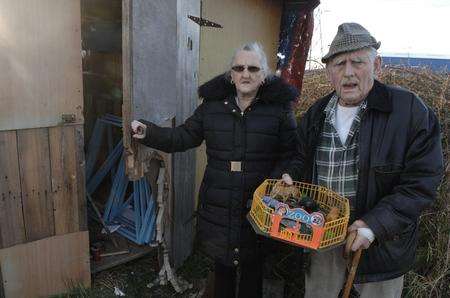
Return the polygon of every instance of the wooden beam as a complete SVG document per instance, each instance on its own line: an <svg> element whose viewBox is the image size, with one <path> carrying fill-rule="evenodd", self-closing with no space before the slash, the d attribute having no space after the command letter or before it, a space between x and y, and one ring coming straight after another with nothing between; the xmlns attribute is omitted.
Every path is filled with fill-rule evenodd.
<svg viewBox="0 0 450 298"><path fill-rule="evenodd" d="M22 204L20 180L19 169L19 161L17 149L17 138L16 131L5 131L0 133L0 167L2 174L0 177L0 248L8 247L17 244L25 242L25 233L22 209Z"/></svg>
<svg viewBox="0 0 450 298"><path fill-rule="evenodd" d="M86 189L85 164L84 141L84 126L80 125L74 126L75 144L74 150L75 150L76 173L77 191L73 199L79 201L77 202L78 210L78 215L79 231L84 231L88 230L87 205L87 200L85 195Z"/></svg>
<svg viewBox="0 0 450 298"><path fill-rule="evenodd" d="M49 140L48 128L39 128L36 129L17 130L18 150L21 186L22 188L22 199L25 227L27 241L31 241L40 239L54 235L54 226L53 203L51 190L50 169Z"/></svg>
<svg viewBox="0 0 450 298"><path fill-rule="evenodd" d="M51 167L52 195L54 207L55 229L55 234L57 235L80 231L80 228L84 228L85 224L85 200L83 194L85 193L84 178L84 166L81 167L83 159L81 155L83 151L82 146L80 146L80 138L79 133L83 127L79 125L71 125L69 126L60 126L49 128L49 136Z"/></svg>

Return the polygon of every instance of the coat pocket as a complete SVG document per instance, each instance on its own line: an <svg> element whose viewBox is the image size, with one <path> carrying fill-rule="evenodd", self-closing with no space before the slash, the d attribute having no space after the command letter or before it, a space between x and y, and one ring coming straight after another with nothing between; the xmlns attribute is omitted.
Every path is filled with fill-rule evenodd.
<svg viewBox="0 0 450 298"><path fill-rule="evenodd" d="M386 164L388 165L377 166L373 168L375 175L375 181L378 195L381 197L392 194L395 187L400 181L400 175L403 170L403 166L399 164Z"/></svg>

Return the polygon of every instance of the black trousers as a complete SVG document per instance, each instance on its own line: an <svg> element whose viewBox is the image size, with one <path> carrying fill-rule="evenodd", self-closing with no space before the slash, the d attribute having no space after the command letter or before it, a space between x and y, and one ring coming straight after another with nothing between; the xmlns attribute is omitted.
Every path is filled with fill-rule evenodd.
<svg viewBox="0 0 450 298"><path fill-rule="evenodd" d="M260 255L256 261L244 263L238 268L237 266L226 266L216 261L215 265L214 282L214 298L262 298L263 264L263 259Z"/></svg>

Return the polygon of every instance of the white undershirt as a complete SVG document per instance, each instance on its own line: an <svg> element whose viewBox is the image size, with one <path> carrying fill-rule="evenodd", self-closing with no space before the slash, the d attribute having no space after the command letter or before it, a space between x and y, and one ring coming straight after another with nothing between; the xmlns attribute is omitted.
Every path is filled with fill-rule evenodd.
<svg viewBox="0 0 450 298"><path fill-rule="evenodd" d="M344 107L338 104L337 105L335 124L335 127L339 135L342 144L345 144L348 134L354 119L358 111L359 106L353 107ZM375 238L373 231L369 228L358 228L358 234L368 239L371 244Z"/></svg>
<svg viewBox="0 0 450 298"><path fill-rule="evenodd" d="M339 135L342 144L345 144L348 134L354 119L358 111L359 107L360 106L350 107L345 107L338 104L337 105L335 124L335 127Z"/></svg>

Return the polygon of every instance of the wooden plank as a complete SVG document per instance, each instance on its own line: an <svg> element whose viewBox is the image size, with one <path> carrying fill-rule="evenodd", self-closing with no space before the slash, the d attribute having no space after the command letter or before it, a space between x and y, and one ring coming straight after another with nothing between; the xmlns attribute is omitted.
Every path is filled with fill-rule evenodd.
<svg viewBox="0 0 450 298"><path fill-rule="evenodd" d="M1 270L0 271L0 298L5 298L5 294L3 284L3 280ZM1 268L1 263L0 265L0 270Z"/></svg>
<svg viewBox="0 0 450 298"><path fill-rule="evenodd" d="M79 168L83 158L80 159L80 155L84 151L79 145L79 132L82 128L78 125L71 125L69 126L60 126L49 128L50 157L51 161L51 185L54 209L54 216L55 234L57 235L80 231L80 227L85 225L83 217L81 214L85 210L84 195L85 191L84 182L84 170ZM81 224L80 219L83 221Z"/></svg>
<svg viewBox="0 0 450 298"><path fill-rule="evenodd" d="M164 237L166 240L167 247L169 250L171 259L173 260L177 253L173 251L173 242L174 236L173 238L174 220L174 189L173 176L174 178L173 171L173 154L168 154L163 156L166 168L165 172L166 174L166 180L168 191L166 196L162 198L165 200L164 226L164 231L163 229Z"/></svg>
<svg viewBox="0 0 450 298"><path fill-rule="evenodd" d="M177 63L177 0L132 0L131 21L132 34L131 43L132 54L131 58L132 68L132 97L133 103L131 112L134 119L143 118L161 125L175 116L174 107L178 104L177 99L176 81Z"/></svg>
<svg viewBox="0 0 450 298"><path fill-rule="evenodd" d="M131 146L131 131L129 123L131 123L133 117L132 112L132 78L133 74L132 69L132 39L131 41L132 33L132 9L131 0L122 0L122 52L123 74L122 83L123 81L123 93L122 116L124 125L123 126L123 139L124 151L126 155L126 173L132 176L136 176L135 161L136 156L135 156Z"/></svg>
<svg viewBox="0 0 450 298"><path fill-rule="evenodd" d="M79 284L90 287L89 248L88 232L86 231L52 237L29 243L23 244L0 250L0 259L1 273L3 280L3 285L5 296L7 298L19 297L23 298L34 297L45 297L52 295L63 293L68 291L70 287Z"/></svg>
<svg viewBox="0 0 450 298"><path fill-rule="evenodd" d="M38 1L20 0L1 0L0 5L1 32L0 65L0 107L0 130L5 130L54 126L61 122L62 114L70 114L75 116L75 122L83 123L82 105L82 82L80 16L80 0L42 0Z"/></svg>
<svg viewBox="0 0 450 298"><path fill-rule="evenodd" d="M131 179L136 179L142 177L144 173L142 166L142 161L146 160L149 154L149 150L143 146L131 142L131 136L129 124L133 119L145 119L158 124L162 124L174 117L176 112L177 98L176 81L177 59L177 0L156 0L152 1L142 0L123 0L123 7L123 72L123 91L124 97L122 114L124 121L124 145L127 156L127 172Z"/></svg>
<svg viewBox="0 0 450 298"><path fill-rule="evenodd" d="M146 255L152 252L156 248L149 246L137 245L129 241L128 241L125 249L129 250L129 253L114 256L104 257L98 262L91 262L91 270L92 274L94 274L114 267L131 261Z"/></svg>
<svg viewBox="0 0 450 298"><path fill-rule="evenodd" d="M77 179L76 177L77 185L78 215L79 231L87 231L88 229L87 205L86 192L85 162L84 143L84 125L76 125L74 128L75 137L76 167L76 171Z"/></svg>
<svg viewBox="0 0 450 298"><path fill-rule="evenodd" d="M22 204L20 182L18 157L17 146L17 137L15 131L5 131L0 133L0 168L2 173L0 177L0 248L8 247L17 244L25 242L25 233L22 210Z"/></svg>
<svg viewBox="0 0 450 298"><path fill-rule="evenodd" d="M36 129L18 130L17 132L20 176L22 191L22 199L25 227L27 241L37 240L46 237L54 235L54 226L53 203L51 191L50 172L49 137L47 128L40 128Z"/></svg>
<svg viewBox="0 0 450 298"><path fill-rule="evenodd" d="M178 61L176 86L177 92L177 107L175 120L177 126L182 124L193 112L197 106L197 94L199 62L200 26L188 18L189 15L200 16L200 1L196 0L179 0L177 8L177 37ZM173 221L172 250L174 251L173 260L173 265L177 268L182 265L182 262L191 254L193 246L195 230L193 217L194 213L195 175L195 150L190 150L186 152L174 154L173 182L175 194L173 214Z"/></svg>

